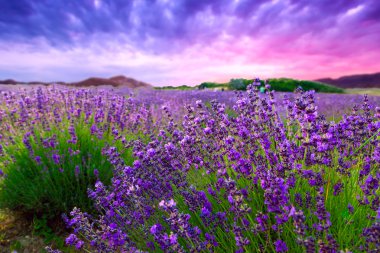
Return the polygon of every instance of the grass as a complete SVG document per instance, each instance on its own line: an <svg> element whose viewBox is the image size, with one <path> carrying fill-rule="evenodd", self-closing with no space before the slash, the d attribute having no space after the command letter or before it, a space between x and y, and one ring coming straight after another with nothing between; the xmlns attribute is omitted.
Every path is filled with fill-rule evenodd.
<svg viewBox="0 0 380 253"><path fill-rule="evenodd" d="M168 86L158 87L154 87L154 89L159 90L193 90L197 88L195 87L184 85L180 85L182 86Z"/></svg>
<svg viewBox="0 0 380 253"><path fill-rule="evenodd" d="M324 175L324 180L328 181L329 188L325 190L324 197L326 200L326 209L331 215L332 226L330 230L334 237L342 248L354 248L363 243L363 238L358 237L365 227L369 227L372 222L366 218L367 214L374 213L368 206L363 206L359 205L356 199L356 194L361 191L358 183L358 177L359 165L352 172L351 177L343 177L334 171L326 169L328 171ZM250 195L245 203L253 210L249 215L251 221L259 212L267 212L264 203L263 191L258 188L253 187L251 181L244 179L238 179L239 188L247 188ZM190 172L188 181L198 189L207 192L207 186L215 181L214 175L209 175L202 171L195 170ZM296 252L301 252L304 250L297 243L297 237L294 233L294 226L290 224L286 224L284 231L287 236L282 235L289 248ZM275 239L277 235L272 235L268 239L266 234L258 234L258 235L247 233L246 236L253 243L251 248L245 249L249 252L255 252L255 246L271 238L272 242L267 242L268 247L265 252L272 251L272 243ZM295 193L303 193L310 192L312 196L316 196L316 189L311 187L306 180L299 180L294 188L289 191L289 195L293 197ZM216 233L219 242L232 242L225 245L225 251L231 252L236 249L232 233L230 239L225 237L229 235L223 233ZM218 212L228 211L228 201L216 202L214 197L207 194L208 198L212 202L213 212ZM333 195L333 186L337 181L342 181L344 188L338 197ZM200 213L193 213L180 203L184 202L177 198L176 200L179 204L180 209L185 213L189 213L194 217L198 217ZM310 227L318 220L314 217L314 219L308 219L306 225ZM353 214L349 213L347 207L349 203L353 205L355 210ZM302 208L307 217L312 217L310 209ZM204 231L213 232L214 228L207 229L203 226ZM234 217L228 217L229 222L233 222ZM202 222L196 222L195 225L202 226ZM224 196L218 199L226 199ZM221 227L216 231L222 231ZM234 176L231 172L229 176ZM198 173L202 174L201 178ZM290 202L294 203L294 199Z"/></svg>
<svg viewBox="0 0 380 253"><path fill-rule="evenodd" d="M93 121L86 125L81 118L74 127L77 138L77 143L69 143L71 136L68 130L70 124L67 120L56 126L51 126L47 132L42 126L36 126L34 131L27 139L21 134L14 137L15 143L4 148L5 156L0 159L5 164L4 171L7 175L0 183L0 208L16 209L37 214L46 214L50 219L69 211L76 206L88 211L93 211L92 202L87 195L87 189L93 187L97 179L93 170L97 169L99 173L99 179L107 185L113 176L111 164L102 153L102 149L111 143L115 146L120 148L124 145L119 141L115 141L111 132L104 132L103 137L99 138L91 133L90 127ZM128 165L132 163L131 151L126 150L124 157ZM60 159L58 164L53 160L53 155L59 155ZM45 142L55 142L54 147L47 146ZM31 146L30 151L23 142L29 142ZM41 162L36 161L35 156L41 157Z"/></svg>
<svg viewBox="0 0 380 253"><path fill-rule="evenodd" d="M327 167L323 168L326 172L323 177L328 186L324 193L324 197L326 200L326 209L331 215L331 219L332 225L329 230L334 236L341 248L356 248L364 242L364 239L358 236L362 233L363 229L371 225L372 221L367 219L367 214L375 214L369 207L360 205L356 199L357 194L361 191L357 183L361 162L351 170L351 176L343 176L332 170ZM263 191L252 184L252 181L242 178L238 179L233 176L232 169L229 174L235 181L236 179L240 189L247 188L250 196L243 202L253 210L248 216L252 222L258 212L267 213L264 203L264 198ZM203 231L212 233L216 230L217 241L223 243L225 252L233 252L236 248L233 238L233 234L224 234L222 226L216 229L212 227L208 228L203 225L201 221L196 220L200 214L191 212L184 203L181 196L176 197L177 204L182 212L191 214L195 225L199 226L203 226ZM189 183L195 186L198 190L207 192L207 186L215 183L216 178L214 174L208 174L203 170L194 170L189 172L188 179ZM246 233L247 238L252 242L250 248L246 248L247 252L254 252L259 244L267 241L265 252L272 252L273 239L277 237L274 235L267 239L267 233L260 234ZM282 236L290 249L294 252L302 252L304 249L297 244L297 236L293 233L294 227L288 223L284 227L284 232ZM291 202L294 203L294 193L302 193L304 198L306 192L310 192L312 196L316 195L317 190L309 185L306 179L297 180L296 186L288 191L292 199ZM215 198L208 194L206 194L213 207L213 212L228 212L228 202L222 192L219 197ZM307 217L314 217L306 221L307 226L312 227L317 221L316 217L312 215L313 209L298 207L302 209ZM333 186L340 181L343 183L344 187L342 192L338 196L334 196L333 191ZM348 212L348 204L353 205L355 211L352 214ZM227 215L230 224L234 221L234 217ZM318 170L322 168L314 168L314 170ZM221 202L216 200L225 199ZM274 220L273 215L270 219ZM303 169L311 169L306 167Z"/></svg>
<svg viewBox="0 0 380 253"><path fill-rule="evenodd" d="M349 94L359 94L363 95L365 94L375 96L380 96L380 88L354 88L350 89L345 89L345 92Z"/></svg>
<svg viewBox="0 0 380 253"><path fill-rule="evenodd" d="M122 141L115 139L108 127L100 139L91 133L90 127L94 122L93 118L87 122L80 116L75 122L76 143L68 142L72 137L68 129L72 123L68 120L63 120L61 124L49 126L36 125L33 131L25 138L25 131L14 126L13 144L4 147L5 156L0 158L0 163L5 169L6 176L0 183L0 207L20 210L34 213L33 226L33 233L45 238L46 242L57 241L58 247L63 247L61 238L57 237L48 225L48 219L69 211L75 206L89 212L95 212L92 201L87 197L87 189L92 188L97 178L94 174L95 169L99 169L99 178L106 184L110 182L112 175L112 166L101 150L111 144L123 151ZM359 236L365 227L369 227L373 222L367 218L368 213L374 216L374 212L367 206L358 205L357 196L361 191L359 175L364 159L363 154L356 157L357 162L350 170L350 175L342 175L337 172L339 153L336 149L333 153L334 161L332 166L306 166L301 158L296 162L303 163L303 169L310 169L316 172L322 172L323 179L326 183L323 195L327 210L331 215L332 225L327 232L332 234L342 249L357 249L364 239ZM251 177L239 176L232 168L232 162L224 155L228 175L237 183L237 189L247 188L249 196L242 203L252 211L244 215L253 225L259 213L269 214L269 226L275 225L275 214L268 212L265 202L264 190L257 184L253 183ZM236 223L242 227L242 218L236 219L229 210L230 205L223 190L215 197L207 193L208 186L215 185L217 178L215 172L207 173L205 169L191 169L187 175L187 181L199 191L204 191L213 208L213 213L226 212L226 224ZM219 246L218 250L225 252L237 251L233 231L226 231L223 224L204 224L199 211L191 211L178 188L173 196L181 213L191 214L190 223L215 236ZM258 232L244 231L243 235L250 240L251 244L243 249L247 252L255 252L261 244L265 252L274 252L274 241L280 238L280 234L273 231ZM305 251L298 242L291 219L283 225L281 237L293 252ZM298 179L295 186L289 190L290 204L297 205L294 199L295 193L301 193L304 198L307 191L315 198L318 189L309 185L308 180L297 174ZM143 228L128 231L129 237L144 250L147 236L152 241L152 236L145 233ZM309 208L302 205L296 208L302 209L307 217L306 226L311 227L318 221L314 214L315 208ZM165 213L159 211L144 225L147 229L157 220L161 220ZM128 165L132 164L133 158L130 150L126 150L121 156ZM342 192L337 196L333 195L334 185L339 182L344 185ZM292 125L293 129L288 132L290 139L301 131L297 125ZM227 107L226 112L230 118L236 118L238 113ZM137 134L124 133L127 139L135 139L141 137ZM17 250L21 248L20 242L16 241L9 248ZM51 158L56 153L62 158L58 164ZM266 156L264 149L260 147L260 143L255 143L259 146L258 155ZM270 136L269 128L264 126L261 130ZM313 231L305 235L322 238ZM348 204L353 205L355 212L348 212ZM364 141L358 149L363 149L370 139ZM41 164L35 160L36 155L41 158ZM206 101L205 106L210 110L211 104ZM56 144L50 146L45 143L51 141ZM271 149L276 149L273 138ZM0 221L5 217L0 211ZM6 235L0 233L0 240ZM253 177L256 169L253 164ZM182 238L184 246L186 239Z"/></svg>

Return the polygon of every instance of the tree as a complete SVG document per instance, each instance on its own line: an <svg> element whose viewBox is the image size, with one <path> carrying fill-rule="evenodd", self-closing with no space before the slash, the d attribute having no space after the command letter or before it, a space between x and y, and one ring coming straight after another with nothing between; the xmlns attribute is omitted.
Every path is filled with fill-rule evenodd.
<svg viewBox="0 0 380 253"><path fill-rule="evenodd" d="M231 90L244 90L246 89L246 85L245 84L244 79L231 79L229 83L229 86Z"/></svg>

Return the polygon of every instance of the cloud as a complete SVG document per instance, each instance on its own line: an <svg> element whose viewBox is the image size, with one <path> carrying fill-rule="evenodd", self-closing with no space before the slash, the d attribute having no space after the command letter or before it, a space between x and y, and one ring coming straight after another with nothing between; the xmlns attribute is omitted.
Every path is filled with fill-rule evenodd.
<svg viewBox="0 0 380 253"><path fill-rule="evenodd" d="M206 0L202 1L186 0L171 1L157 0L144 1L140 0L129 1L117 0L108 1L100 0L34 1L0 1L0 7L4 14L0 18L0 40L14 40L27 42L37 38L43 38L54 46L80 46L100 34L114 34L116 39L122 42L141 46L147 50L155 50L153 40L163 50L162 44L174 42L180 42L181 46L190 46L194 43L208 43L223 32L228 32L237 37L247 35L260 37L260 33L267 33L273 30L281 35L289 32L298 36L310 32L319 34L324 32L336 24L338 17L358 6L364 2L364 10L360 21L378 20L380 10L378 1L340 0L333 1L327 0L316 1L302 0L275 1L261 0L241 0L237 1L217 0Z"/></svg>
<svg viewBox="0 0 380 253"><path fill-rule="evenodd" d="M368 71L375 71L380 69L378 61L380 54L380 2L376 0L204 0L129 0L68 0L64 1L34 0L5 1L0 1L0 54L4 60L0 64L0 77L14 73L25 78L45 76L44 80L66 74L72 79L84 77L90 73L105 75L112 74L112 69L133 75L162 83L196 82L202 78L221 79L239 75L249 75L256 73L266 75L289 75L313 78L362 71L365 65ZM188 73L196 77L183 77ZM55 73L62 68L62 74Z"/></svg>

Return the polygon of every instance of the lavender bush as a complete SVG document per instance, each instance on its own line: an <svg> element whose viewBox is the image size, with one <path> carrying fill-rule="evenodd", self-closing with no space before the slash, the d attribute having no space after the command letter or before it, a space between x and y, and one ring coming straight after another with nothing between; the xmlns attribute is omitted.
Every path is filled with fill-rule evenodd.
<svg viewBox="0 0 380 253"><path fill-rule="evenodd" d="M296 94L259 93L256 87L250 86L246 93L239 93L192 91L187 92L141 91L132 96L125 97L123 91L104 91L61 89L47 89L3 94L1 117L2 123L2 153L1 164L4 169L0 192L3 196L12 180L22 186L28 180L13 180L12 174L29 175L29 171L39 180L42 190L51 191L56 188L70 196L88 190L88 198L95 208L86 211L76 199L64 219L72 233L66 239L66 243L75 249L93 252L376 252L380 246L380 201L379 197L380 123L379 99L362 97L360 104L357 96L341 95L324 95L300 91ZM68 183L78 182L78 176L82 181L77 184L79 188L70 188ZM25 201L32 195L20 189ZM69 168L63 172L59 172L62 163ZM337 104L333 113L329 112L332 103ZM69 148L80 153L72 156ZM33 170L25 165L33 163Z"/></svg>
<svg viewBox="0 0 380 253"><path fill-rule="evenodd" d="M282 118L275 106L274 92L260 97L255 87L250 87L247 93L239 95L233 108L235 115L229 115L225 105L214 100L208 106L200 101L186 107L187 112L180 124L173 119L168 107L161 108L167 115L168 122L146 143L139 141L133 142L133 153L136 158L132 166L126 166L117 147L110 147L106 153L108 159L114 166L114 176L110 187L98 181L89 193L100 215L92 216L76 208L65 218L68 225L75 230L65 242L79 249L86 247L99 252L140 252L144 251L183 252L349 252L355 251L376 252L380 245L379 227L380 211L379 207L380 107L372 111L366 96L361 108L354 106L350 115L343 115L339 121L329 121L317 112L314 92L300 92L293 100L285 98L283 102L285 114Z"/></svg>
<svg viewBox="0 0 380 253"><path fill-rule="evenodd" d="M112 175L112 165L102 154L104 148L111 144L120 147L130 138L141 136L140 121L147 125L149 116L141 107L137 108L131 99L106 93L93 94L88 90L69 90L47 89L39 88L30 92L3 92L0 107L0 132L1 148L0 163L5 174L0 186L0 207L5 208L16 209L37 214L44 214L50 217L55 217L77 206L87 210L93 209L93 204L87 196L87 188L92 187L99 179L106 184L110 182ZM124 149L123 156L126 162L132 164L131 150Z"/></svg>

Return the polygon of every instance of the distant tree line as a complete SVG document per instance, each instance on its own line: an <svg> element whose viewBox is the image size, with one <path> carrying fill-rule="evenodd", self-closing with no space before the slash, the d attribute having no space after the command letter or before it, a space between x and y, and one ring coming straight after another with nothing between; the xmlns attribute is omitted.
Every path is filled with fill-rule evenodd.
<svg viewBox="0 0 380 253"><path fill-rule="evenodd" d="M275 79L260 80L260 86L264 88L265 84L270 84L270 90L280 91L285 92L292 92L300 86L303 90L315 90L316 92L331 93L342 93L345 91L343 89L330 85L318 82L285 78L273 78ZM246 90L248 85L252 84L254 80L252 79L236 78L238 79L232 79L226 83L204 82L194 87L185 85L179 86L173 86L155 87L155 89L164 90L182 90L205 89L209 89L232 90Z"/></svg>
<svg viewBox="0 0 380 253"><path fill-rule="evenodd" d="M296 88L300 87L304 90L315 90L316 92L335 93L343 93L343 89L323 83L303 80L299 80L286 78L278 78L274 79L267 79L266 83L270 85L270 90L273 90L287 92L293 92ZM202 89L209 88L207 89L220 88L227 88L230 90L246 90L248 85L252 84L254 80L250 79L238 78L240 79L232 79L227 83L223 83L207 82L201 83L197 88ZM265 85L265 81L260 79L261 86Z"/></svg>

